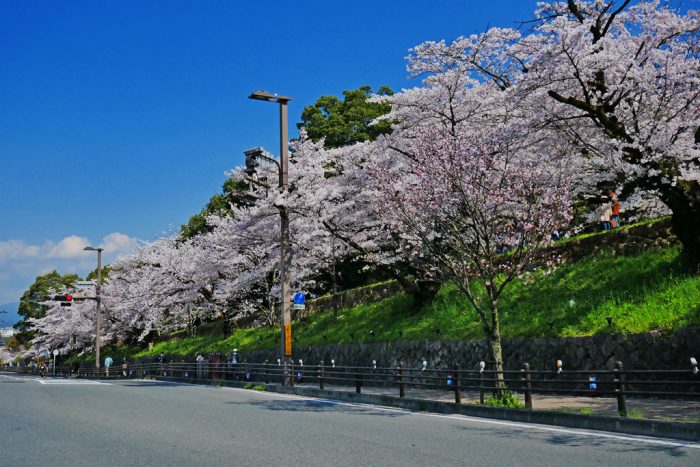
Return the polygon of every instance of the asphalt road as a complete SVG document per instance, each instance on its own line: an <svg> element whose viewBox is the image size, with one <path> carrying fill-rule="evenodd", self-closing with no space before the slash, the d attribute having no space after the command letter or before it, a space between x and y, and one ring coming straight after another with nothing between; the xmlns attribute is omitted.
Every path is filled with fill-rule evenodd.
<svg viewBox="0 0 700 467"><path fill-rule="evenodd" d="M278 465L282 466L311 465L432 465L567 466L614 465L655 466L700 465L700 444L455 416L406 412L402 410L227 388L141 381L121 381L108 384L78 380L56 380L0 374L0 465L15 466L50 465Z"/></svg>

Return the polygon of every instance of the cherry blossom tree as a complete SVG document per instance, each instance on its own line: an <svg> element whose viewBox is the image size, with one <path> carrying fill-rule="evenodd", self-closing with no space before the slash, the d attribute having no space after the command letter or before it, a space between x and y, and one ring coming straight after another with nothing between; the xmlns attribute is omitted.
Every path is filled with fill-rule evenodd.
<svg viewBox="0 0 700 467"><path fill-rule="evenodd" d="M74 300L70 306L61 306L61 302L55 301L48 301L41 303L47 307L47 311L43 317L29 319L30 327L36 334L32 341L32 345L34 349L46 348L52 350L56 349L65 354L76 351L94 350L95 338L95 302L91 300L78 301ZM113 320L103 320L101 336L105 341L109 341L117 330ZM65 290L59 292L62 294L74 292Z"/></svg>
<svg viewBox="0 0 700 467"><path fill-rule="evenodd" d="M396 164L387 159L376 165L376 182L383 195L382 201L390 228L402 239L402 250L410 251L416 263L439 280L454 282L466 296L480 319L496 369L503 371L501 344L499 302L505 288L529 267L540 245L548 240L554 227L570 220L570 188L562 160L553 146L546 144L532 145L527 129L509 125L507 118L499 127L472 127L463 123L453 127L424 127L406 147L412 156Z"/></svg>
<svg viewBox="0 0 700 467"><path fill-rule="evenodd" d="M104 307L120 323L123 331L136 334L139 340L145 339L150 335L186 327L189 316L186 305L194 303L200 298L202 293L211 283L211 279L215 272L210 266L206 250L193 241L181 242L175 237L161 239L142 246L133 254L120 258L113 264L109 282L102 289Z"/></svg>
<svg viewBox="0 0 700 467"><path fill-rule="evenodd" d="M482 34L459 38L452 42L426 42L413 49L409 58L409 71L415 76L428 73L427 89L412 90L390 98L400 109L386 118L404 117L403 128L437 117L454 125L466 115L462 100L465 88L481 88L492 93L501 93L520 103L524 125L534 130L549 127L571 144L572 170L577 192L600 195L604 187L613 187L625 194L647 192L664 202L673 213L673 228L683 245L690 269L696 270L700 261L700 151L700 63L698 56L699 11L680 14L656 1L570 1L541 3L534 20L520 29L492 28Z"/></svg>

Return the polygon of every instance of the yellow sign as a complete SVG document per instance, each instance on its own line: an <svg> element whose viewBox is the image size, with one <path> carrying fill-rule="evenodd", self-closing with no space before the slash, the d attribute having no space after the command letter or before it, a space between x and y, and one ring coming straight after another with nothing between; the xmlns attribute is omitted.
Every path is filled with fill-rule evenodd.
<svg viewBox="0 0 700 467"><path fill-rule="evenodd" d="M291 323L284 325L285 331L285 356L290 357L292 356L292 327Z"/></svg>

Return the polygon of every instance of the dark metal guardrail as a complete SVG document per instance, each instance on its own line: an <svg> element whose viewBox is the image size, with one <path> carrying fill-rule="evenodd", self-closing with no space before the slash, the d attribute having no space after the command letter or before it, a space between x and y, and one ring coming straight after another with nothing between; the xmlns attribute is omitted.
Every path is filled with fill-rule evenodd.
<svg viewBox="0 0 700 467"><path fill-rule="evenodd" d="M531 409L533 396L547 394L584 397L616 397L619 416L628 415L626 400L627 396L658 398L700 399L700 375L696 367L674 370L624 370L621 361L611 370L533 370L526 362L520 370L465 370L458 367L450 369L362 366L349 366L327 365L321 362L317 365L297 364L288 366L286 375L283 364L211 362L206 360L198 363L155 363L128 365L115 365L110 368L72 370L67 367L56 367L55 375L107 379L127 379L154 377L187 382L213 382L236 381L254 383L283 383L314 385L324 390L329 385L355 387L355 392L361 394L363 387L375 387L396 388L399 397L406 397L406 388L429 389L454 393L454 403L461 403L463 390L479 392L480 403L484 404L485 396L507 390L523 395L526 408ZM4 367L8 371L39 374L38 368L22 367ZM50 368L45 374L54 374Z"/></svg>

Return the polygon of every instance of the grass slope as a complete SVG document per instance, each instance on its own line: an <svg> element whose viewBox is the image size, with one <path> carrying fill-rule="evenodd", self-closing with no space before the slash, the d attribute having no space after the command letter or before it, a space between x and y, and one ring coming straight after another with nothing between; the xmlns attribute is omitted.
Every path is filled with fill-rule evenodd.
<svg viewBox="0 0 700 467"><path fill-rule="evenodd" d="M572 264L566 264L547 276L534 274L514 283L506 292L501 303L503 337L568 336L590 335L603 332L634 333L656 329L667 330L700 324L700 277L687 275L681 272L678 246L665 249L650 251L634 257L613 257L603 254ZM314 315L303 322L294 324L295 346L341 343L398 340L482 338L481 325L475 312L453 284L445 284L432 302L417 310L408 296L400 294L375 303L361 305L348 309ZM157 343L151 351L132 348L113 349L115 354L145 357L163 352L169 355L193 355L199 352L229 352L234 348L245 350L278 347L280 331L276 328L239 329L226 339L217 333L192 339L175 338L168 342ZM612 318L612 326L608 326L607 317Z"/></svg>

